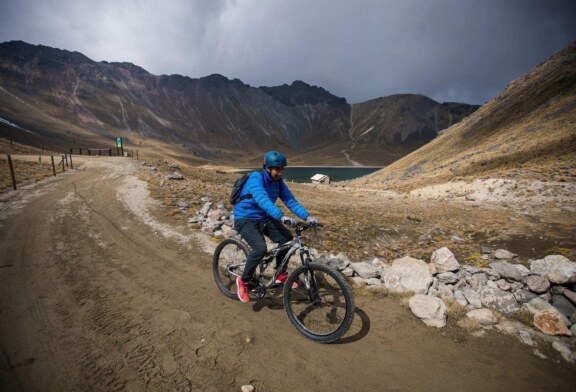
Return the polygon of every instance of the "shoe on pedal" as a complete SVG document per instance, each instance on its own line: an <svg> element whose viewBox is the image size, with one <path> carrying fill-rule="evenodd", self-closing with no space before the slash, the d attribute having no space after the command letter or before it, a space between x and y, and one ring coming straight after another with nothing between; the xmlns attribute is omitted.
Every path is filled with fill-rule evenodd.
<svg viewBox="0 0 576 392"><path fill-rule="evenodd" d="M288 273L280 273L276 278L274 283L284 285L288 278ZM291 286L292 288L296 288L298 287L298 283L295 281L294 281Z"/></svg>
<svg viewBox="0 0 576 392"><path fill-rule="evenodd" d="M237 294L238 297L241 302L245 303L249 302L249 283L244 282L242 278L239 276L236 278Z"/></svg>

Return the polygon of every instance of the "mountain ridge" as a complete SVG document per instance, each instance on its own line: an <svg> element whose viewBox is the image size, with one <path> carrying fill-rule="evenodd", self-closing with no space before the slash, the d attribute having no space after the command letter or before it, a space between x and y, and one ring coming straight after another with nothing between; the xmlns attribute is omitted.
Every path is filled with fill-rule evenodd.
<svg viewBox="0 0 576 392"><path fill-rule="evenodd" d="M116 136L123 136L129 144L145 147L153 140L181 148L180 153L202 160L226 162L233 156L236 161L245 163L255 161L265 149L275 148L284 150L295 157L295 163L312 164L346 164L349 158L370 165L382 165L410 151L422 143L402 144L405 140L394 141L388 137L386 149L368 144L355 150L356 141L352 122L352 112L358 104L350 105L345 98L337 97L321 87L310 85L302 81L271 87L252 87L239 80L216 74L195 78L179 75L153 75L140 66L125 62L95 62L82 54L40 45L34 46L19 40L0 44L0 117L28 129L37 130L45 143L52 143L62 149L83 143L102 144ZM403 136L410 135L418 141L423 133L427 142L437 134L429 134L429 126L406 121L406 126L393 124ZM476 109L474 105L464 105L468 110L463 114L454 113L454 119L459 120ZM5 123L0 129L0 136L8 134ZM312 152L322 152L320 162L315 161L321 156Z"/></svg>

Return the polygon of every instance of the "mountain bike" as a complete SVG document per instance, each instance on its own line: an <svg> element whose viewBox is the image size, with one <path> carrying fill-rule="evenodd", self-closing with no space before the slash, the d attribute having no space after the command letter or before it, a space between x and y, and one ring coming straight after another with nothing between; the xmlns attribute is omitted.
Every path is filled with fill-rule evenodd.
<svg viewBox="0 0 576 392"><path fill-rule="evenodd" d="M297 254L301 265L291 272L283 288L283 304L289 320L297 330L307 338L322 343L333 342L344 335L352 323L355 311L353 298L349 285L341 274L327 265L312 261L310 254L310 250L304 243L302 233L314 226L299 221L294 227L296 235L293 240L277 246L267 252L258 266L249 293L257 298L263 298L269 289L282 287L274 282L279 273L287 266L292 255ZM213 263L213 271L216 284L222 293L232 299L237 299L236 277L242 275L249 250L248 244L240 240L231 238L221 241L214 252ZM270 268L278 252L288 249L287 253L276 269ZM298 287L292 287L295 281Z"/></svg>

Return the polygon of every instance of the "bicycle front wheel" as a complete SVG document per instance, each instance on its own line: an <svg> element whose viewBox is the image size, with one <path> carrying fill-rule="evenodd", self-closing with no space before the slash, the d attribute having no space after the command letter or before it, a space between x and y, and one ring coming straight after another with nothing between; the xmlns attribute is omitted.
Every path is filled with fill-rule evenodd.
<svg viewBox="0 0 576 392"><path fill-rule="evenodd" d="M323 343L333 342L345 334L353 321L354 313L354 304L352 295L349 287L343 276L326 265L314 263L309 263L308 267L302 266L293 271L285 284L284 291L284 305L289 319L296 329L306 337L315 341ZM292 288L293 281L298 283L298 288Z"/></svg>
<svg viewBox="0 0 576 392"><path fill-rule="evenodd" d="M246 244L241 241L234 239L225 239L217 247L214 253L213 260L213 270L214 278L218 287L223 294L232 299L238 299L236 285L236 277L242 275L249 250Z"/></svg>

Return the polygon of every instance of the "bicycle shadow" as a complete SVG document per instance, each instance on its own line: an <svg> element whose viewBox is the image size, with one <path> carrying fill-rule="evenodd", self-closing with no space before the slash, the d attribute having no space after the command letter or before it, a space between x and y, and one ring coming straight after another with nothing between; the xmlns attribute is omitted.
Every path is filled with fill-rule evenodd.
<svg viewBox="0 0 576 392"><path fill-rule="evenodd" d="M336 345L343 344L348 344L356 342L368 335L371 327L371 323L370 319L364 310L356 306L355 309L355 317L349 330L343 337L336 341L331 343ZM252 306L253 312L258 312L265 308L273 310L284 310L283 299L281 290L277 291L269 290L265 297L257 299Z"/></svg>

